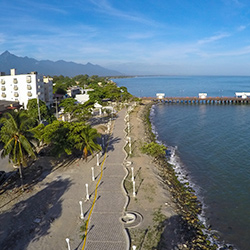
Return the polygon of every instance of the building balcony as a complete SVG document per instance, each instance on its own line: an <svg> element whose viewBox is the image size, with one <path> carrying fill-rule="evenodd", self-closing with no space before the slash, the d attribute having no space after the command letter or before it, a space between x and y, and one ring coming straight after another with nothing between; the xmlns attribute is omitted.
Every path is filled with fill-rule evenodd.
<svg viewBox="0 0 250 250"><path fill-rule="evenodd" d="M3 92L1 96L5 98L6 96L5 92L4 94Z"/></svg>
<svg viewBox="0 0 250 250"><path fill-rule="evenodd" d="M27 89L30 90L32 89L32 86L31 85L27 85Z"/></svg>
<svg viewBox="0 0 250 250"><path fill-rule="evenodd" d="M31 97L32 95L31 91L30 93L29 91L27 94L28 97Z"/></svg>
<svg viewBox="0 0 250 250"><path fill-rule="evenodd" d="M29 76L26 77L26 82L29 83L31 83L31 77Z"/></svg>
<svg viewBox="0 0 250 250"><path fill-rule="evenodd" d="M13 83L17 84L18 82L17 78L14 78L13 81Z"/></svg>
<svg viewBox="0 0 250 250"><path fill-rule="evenodd" d="M6 89L3 85L1 88L2 91L5 91Z"/></svg>
<svg viewBox="0 0 250 250"><path fill-rule="evenodd" d="M14 93L14 96L17 97L20 95L18 93Z"/></svg>
<svg viewBox="0 0 250 250"><path fill-rule="evenodd" d="M14 86L14 90L18 90L18 86Z"/></svg>
<svg viewBox="0 0 250 250"><path fill-rule="evenodd" d="M4 85L5 84L5 80L3 79L1 79L1 84Z"/></svg>

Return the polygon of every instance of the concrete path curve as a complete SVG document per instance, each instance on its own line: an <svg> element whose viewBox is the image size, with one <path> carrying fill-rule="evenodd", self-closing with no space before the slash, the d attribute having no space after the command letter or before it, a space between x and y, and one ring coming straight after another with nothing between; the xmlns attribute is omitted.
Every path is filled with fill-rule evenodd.
<svg viewBox="0 0 250 250"><path fill-rule="evenodd" d="M129 238L120 219L124 214L124 208L127 203L127 198L122 185L126 172L124 168L123 163L125 157L124 146L125 144L124 135L125 124L124 119L126 110L124 109L118 113L118 117L115 121L110 140L107 152L107 157L103 167L103 175L97 190L97 199L91 215L88 227L88 232L85 245L84 250L125 250L129 249Z"/></svg>

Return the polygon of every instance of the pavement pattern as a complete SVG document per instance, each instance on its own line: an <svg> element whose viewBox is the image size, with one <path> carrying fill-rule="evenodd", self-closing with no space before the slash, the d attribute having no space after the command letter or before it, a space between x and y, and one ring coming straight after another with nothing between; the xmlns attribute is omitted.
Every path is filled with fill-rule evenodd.
<svg viewBox="0 0 250 250"><path fill-rule="evenodd" d="M123 164L124 159L126 155L124 150L125 142L125 131L124 133L125 125L124 119L126 110L124 109L118 113L118 117L115 121L114 125L107 149L107 155L106 160L103 166L103 175L97 190L97 198L90 219L88 226L88 231L85 245L82 249L87 250L125 250L129 249L129 240L128 235L120 218L124 215L124 210L127 203L127 197L123 187L123 179L125 178L126 174Z"/></svg>

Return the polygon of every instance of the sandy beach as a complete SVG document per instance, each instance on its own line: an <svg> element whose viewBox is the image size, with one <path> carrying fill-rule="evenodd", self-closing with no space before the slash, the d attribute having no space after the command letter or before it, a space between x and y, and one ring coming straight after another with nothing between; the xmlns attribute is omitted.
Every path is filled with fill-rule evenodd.
<svg viewBox="0 0 250 250"><path fill-rule="evenodd" d="M89 157L87 162L77 158L69 157L62 159L55 159L54 157L40 156L25 173L25 192L21 192L20 187L11 187L1 190L0 203L0 241L1 249L67 249L66 237L70 239L71 249L81 249L83 242L82 237L84 233L79 228L85 224L80 217L80 210L79 201L83 202L83 212L86 219L93 203L93 194L98 177L93 181L91 177L91 167L95 167L95 176L100 176L100 168L96 167L97 162L96 158ZM123 139L125 142L127 136L131 136L132 154L125 159L133 164L127 167L128 174L125 179L124 184L129 200L126 210L140 214L142 218L141 222L126 226L130 241L130 246L134 245L141 249L173 249L178 246L178 249L186 249L185 240L181 218L176 205L172 200L172 195L161 178L157 166L151 157L140 153L140 148L147 139L142 117L145 105L137 105L130 114L130 130L125 130ZM131 168L133 166L136 186L136 197L132 196ZM103 134L107 124L99 124L96 128ZM86 202L86 182L89 186L90 200ZM99 160L103 161L103 154ZM18 177L15 182L19 183Z"/></svg>

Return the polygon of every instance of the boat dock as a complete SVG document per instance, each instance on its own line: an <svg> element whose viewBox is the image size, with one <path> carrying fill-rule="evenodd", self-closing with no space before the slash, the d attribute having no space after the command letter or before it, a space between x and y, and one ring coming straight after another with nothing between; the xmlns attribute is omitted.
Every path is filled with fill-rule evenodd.
<svg viewBox="0 0 250 250"><path fill-rule="evenodd" d="M250 97L245 98L239 97L204 97L206 98L200 97L164 97L160 98L154 97L144 97L141 99L147 100L151 100L165 103L188 104L250 104Z"/></svg>

